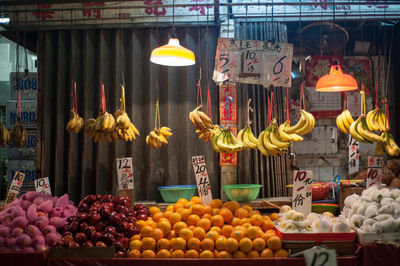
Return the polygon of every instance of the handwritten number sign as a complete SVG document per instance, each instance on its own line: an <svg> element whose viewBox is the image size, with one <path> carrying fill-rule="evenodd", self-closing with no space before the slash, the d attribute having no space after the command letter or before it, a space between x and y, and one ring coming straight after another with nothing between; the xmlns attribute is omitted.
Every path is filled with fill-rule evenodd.
<svg viewBox="0 0 400 266"><path fill-rule="evenodd" d="M304 252L304 256L306 261L306 265L309 266L337 266L336 253L336 251L332 249L328 249L318 248L319 249L311 248L313 249L309 249Z"/></svg>
<svg viewBox="0 0 400 266"><path fill-rule="evenodd" d="M51 196L51 190L49 180L49 178L47 177L43 178L37 179L34 181L35 185L35 190L38 192L45 194L50 194Z"/></svg>
<svg viewBox="0 0 400 266"><path fill-rule="evenodd" d="M203 155L199 156L193 156L192 158L192 162L196 179L197 186L198 190L198 193L202 201L203 206L204 205L208 205L211 203L212 199L211 189L207 170L205 159Z"/></svg>
<svg viewBox="0 0 400 266"><path fill-rule="evenodd" d="M25 174L21 172L16 172L11 183L7 196L5 201L5 205L9 204L17 198L21 190L22 185L25 178Z"/></svg>
<svg viewBox="0 0 400 266"><path fill-rule="evenodd" d="M294 171L293 189L292 202L292 208L295 210L307 215L311 212L312 194L312 187L313 171L303 170Z"/></svg>
<svg viewBox="0 0 400 266"><path fill-rule="evenodd" d="M367 180L367 184L366 186L367 188L375 184L379 184L381 182L382 170L383 159L382 157L368 156L368 165Z"/></svg>
<svg viewBox="0 0 400 266"><path fill-rule="evenodd" d="M359 145L358 141L354 139L350 134L349 136L349 156L348 163L349 175L350 175L359 171Z"/></svg>
<svg viewBox="0 0 400 266"><path fill-rule="evenodd" d="M133 174L132 165L132 157L127 157L125 158L117 158L117 168L118 182L118 186L119 190L135 189L134 188Z"/></svg>

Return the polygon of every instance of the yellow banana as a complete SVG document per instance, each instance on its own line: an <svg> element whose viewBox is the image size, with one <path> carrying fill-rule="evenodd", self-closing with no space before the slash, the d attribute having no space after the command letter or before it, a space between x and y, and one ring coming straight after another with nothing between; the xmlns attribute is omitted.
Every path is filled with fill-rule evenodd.
<svg viewBox="0 0 400 266"><path fill-rule="evenodd" d="M206 128L211 128L212 126L212 121L205 113L201 111L197 111L197 113L202 120Z"/></svg>
<svg viewBox="0 0 400 266"><path fill-rule="evenodd" d="M349 110L347 109L345 109L342 113L347 122L347 123L349 126L349 127L345 129L349 130L350 126L354 121L354 120Z"/></svg>
<svg viewBox="0 0 400 266"><path fill-rule="evenodd" d="M305 120L305 122L302 127L299 128L294 132L299 135L303 135L307 134L307 133L311 127L312 121L311 122L310 118L304 110L301 110L303 116Z"/></svg>
<svg viewBox="0 0 400 266"><path fill-rule="evenodd" d="M369 129L370 130L375 131L379 131L379 127L376 123L376 120L374 118L378 109L374 109L374 110L369 111L366 116L366 122Z"/></svg>
<svg viewBox="0 0 400 266"><path fill-rule="evenodd" d="M285 142L281 141L280 137L277 134L277 132L275 128L271 131L270 136L271 143L278 147L279 148L284 148L282 149L288 148L291 144L291 142Z"/></svg>
<svg viewBox="0 0 400 266"><path fill-rule="evenodd" d="M243 137L246 129L246 127L242 129L238 132L237 138L238 142L243 143L244 143Z"/></svg>
<svg viewBox="0 0 400 266"><path fill-rule="evenodd" d="M257 144L253 143L250 139L249 135L252 134L252 133L249 126L247 126L245 131L243 135L243 144L249 149L253 149L257 148ZM253 136L254 138L254 135Z"/></svg>
<svg viewBox="0 0 400 266"><path fill-rule="evenodd" d="M343 124L343 119L342 115L338 115L336 118L336 124L338 129L345 134L348 134L349 133L346 128Z"/></svg>
<svg viewBox="0 0 400 266"><path fill-rule="evenodd" d="M272 131L270 127L268 128L267 128L263 138L263 143L267 150L269 150L272 154L276 154L279 150L279 148L271 142L270 137L270 135Z"/></svg>
<svg viewBox="0 0 400 266"><path fill-rule="evenodd" d="M261 132L258 138L258 146L257 146L260 151L264 156L268 156L271 155L271 154L265 146L264 147L263 139L266 132L265 130Z"/></svg>
<svg viewBox="0 0 400 266"><path fill-rule="evenodd" d="M358 125L360 122L361 121L359 117L358 119L351 124L349 131L350 135L355 139L360 142L367 143L372 143L372 142L366 139L360 135L357 131Z"/></svg>
<svg viewBox="0 0 400 266"><path fill-rule="evenodd" d="M385 142L385 138L384 140L381 136L377 135L368 129L365 120L365 118L361 118L359 123L357 125L357 131L361 137L362 136L365 139L370 141L373 142Z"/></svg>
<svg viewBox="0 0 400 266"><path fill-rule="evenodd" d="M224 153L224 151L219 148L217 144L218 138L221 137L222 133L222 131L220 134L214 135L211 141L211 145L214 150L218 153Z"/></svg>
<svg viewBox="0 0 400 266"><path fill-rule="evenodd" d="M306 122L306 117L304 117L303 113L302 113L298 122L293 126L289 127L286 130L285 128L285 132L289 134L296 133L297 133L298 130L303 127Z"/></svg>

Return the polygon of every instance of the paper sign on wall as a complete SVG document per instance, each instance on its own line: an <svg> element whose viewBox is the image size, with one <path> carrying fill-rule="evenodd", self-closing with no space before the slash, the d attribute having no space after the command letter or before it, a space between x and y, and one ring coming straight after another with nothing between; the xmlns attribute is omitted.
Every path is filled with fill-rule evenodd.
<svg viewBox="0 0 400 266"><path fill-rule="evenodd" d="M133 172L132 163L132 157L128 157L124 158L117 158L117 166L118 186L119 190L135 189L134 188Z"/></svg>
<svg viewBox="0 0 400 266"><path fill-rule="evenodd" d="M204 205L208 205L211 203L212 199L211 189L207 170L205 159L203 155L199 156L193 156L192 158L192 162L196 179L197 189L198 187L198 193L202 201L203 206Z"/></svg>
<svg viewBox="0 0 400 266"><path fill-rule="evenodd" d="M359 145L358 141L354 139L350 134L349 136L349 150L348 169L349 175L353 174L359 171Z"/></svg>
<svg viewBox="0 0 400 266"><path fill-rule="evenodd" d="M25 178L25 174L20 172L16 172L11 183L7 196L5 201L5 205L9 204L17 198L21 190L22 185Z"/></svg>
<svg viewBox="0 0 400 266"><path fill-rule="evenodd" d="M294 173L293 185L292 206L293 209L307 215L311 212L312 196L312 188L313 172L308 170L295 170Z"/></svg>
<svg viewBox="0 0 400 266"><path fill-rule="evenodd" d="M51 190L48 176L43 178L37 179L34 181L35 185L35 187L36 191L45 194L50 194L51 196Z"/></svg>
<svg viewBox="0 0 400 266"><path fill-rule="evenodd" d="M379 184L381 182L382 170L383 159L382 157L368 156L368 166L367 179L367 183L366 188L367 188L375 184Z"/></svg>
<svg viewBox="0 0 400 266"><path fill-rule="evenodd" d="M304 256L306 263L307 266L337 266L336 251L333 249L326 249L318 247L315 247L304 251Z"/></svg>

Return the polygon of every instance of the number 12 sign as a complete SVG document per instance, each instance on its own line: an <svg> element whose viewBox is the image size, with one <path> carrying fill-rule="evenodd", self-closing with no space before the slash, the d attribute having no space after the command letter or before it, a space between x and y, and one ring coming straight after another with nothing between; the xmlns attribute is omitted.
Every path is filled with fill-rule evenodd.
<svg viewBox="0 0 400 266"><path fill-rule="evenodd" d="M128 157L124 158L117 158L117 168L118 184L119 190L135 189L134 188L133 172L132 167L132 157Z"/></svg>
<svg viewBox="0 0 400 266"><path fill-rule="evenodd" d="M203 206L204 205L208 205L211 203L212 199L211 189L208 175L206 165L205 159L203 155L199 156L193 156L192 158L192 162L196 179L197 186L198 190L198 193L202 201Z"/></svg>

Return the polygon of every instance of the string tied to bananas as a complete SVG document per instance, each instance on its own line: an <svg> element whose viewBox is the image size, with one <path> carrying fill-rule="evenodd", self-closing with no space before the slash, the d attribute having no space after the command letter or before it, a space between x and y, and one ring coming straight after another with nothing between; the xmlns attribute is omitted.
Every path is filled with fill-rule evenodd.
<svg viewBox="0 0 400 266"><path fill-rule="evenodd" d="M290 88L286 87L286 111L285 109L286 115L286 121L289 122L290 125L289 107L289 89Z"/></svg>
<svg viewBox="0 0 400 266"><path fill-rule="evenodd" d="M385 114L385 131L386 131L390 130L389 119L389 112L388 101L386 97L382 102L384 106Z"/></svg>
<svg viewBox="0 0 400 266"><path fill-rule="evenodd" d="M123 84L121 84L121 92L120 105L120 109L123 111L125 111L125 89Z"/></svg>
<svg viewBox="0 0 400 266"><path fill-rule="evenodd" d="M252 98L248 99L247 106L247 126L250 126L252 122L250 119L250 112L254 112L254 109L250 106L252 99L250 99Z"/></svg>
<svg viewBox="0 0 400 266"><path fill-rule="evenodd" d="M207 97L207 101L206 112L207 116L209 116L212 121L211 103L210 88L208 88Z"/></svg>
<svg viewBox="0 0 400 266"><path fill-rule="evenodd" d="M156 103L155 118L155 128L161 128L160 117L159 104L159 100L157 99Z"/></svg>
<svg viewBox="0 0 400 266"><path fill-rule="evenodd" d="M101 96L100 94L101 102L101 114L104 114L106 109L106 105L105 94L104 89L104 85L102 82L101 87Z"/></svg>
<svg viewBox="0 0 400 266"><path fill-rule="evenodd" d="M74 106L73 104L74 112L77 113L78 113L77 106L77 98L76 87L76 83L74 80Z"/></svg>
<svg viewBox="0 0 400 266"><path fill-rule="evenodd" d="M360 92L361 98L361 102L360 107L361 105L361 115L365 115L366 111L365 95L364 86L364 84L362 84L362 88Z"/></svg>

